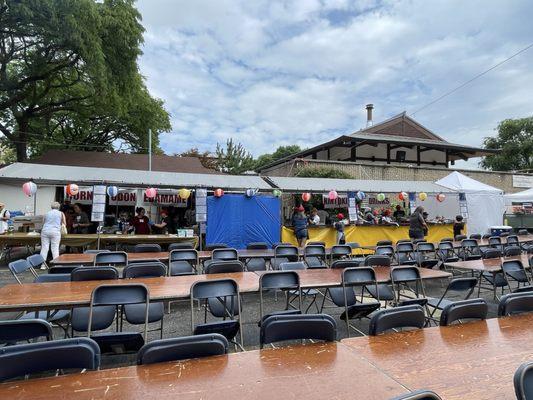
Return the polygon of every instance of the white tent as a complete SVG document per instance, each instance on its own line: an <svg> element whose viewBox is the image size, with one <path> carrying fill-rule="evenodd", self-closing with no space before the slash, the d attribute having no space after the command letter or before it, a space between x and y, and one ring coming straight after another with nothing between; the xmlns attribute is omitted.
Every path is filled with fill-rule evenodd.
<svg viewBox="0 0 533 400"><path fill-rule="evenodd" d="M533 188L531 188L524 191L519 192L511 194L508 194L504 196L506 204L510 205L513 203L521 203L528 202L526 203L532 202L533 204Z"/></svg>
<svg viewBox="0 0 533 400"><path fill-rule="evenodd" d="M501 226L503 222L503 216L505 209L503 191L499 189L475 180L464 175L456 171L435 182L436 184L465 194L466 202L468 213L467 225L469 233L485 233L489 230L491 226Z"/></svg>

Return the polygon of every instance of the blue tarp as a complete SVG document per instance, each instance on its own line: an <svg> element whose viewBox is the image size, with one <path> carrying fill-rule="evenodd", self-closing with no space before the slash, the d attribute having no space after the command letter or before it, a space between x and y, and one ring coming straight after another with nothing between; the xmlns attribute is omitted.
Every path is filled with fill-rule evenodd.
<svg viewBox="0 0 533 400"><path fill-rule="evenodd" d="M273 196L256 195L249 198L243 195L235 194L226 194L219 198L211 196L207 198L207 221L206 244L224 243L233 248L242 249L246 248L247 244L253 242L265 242L271 245L280 241L281 222L280 213L280 199Z"/></svg>

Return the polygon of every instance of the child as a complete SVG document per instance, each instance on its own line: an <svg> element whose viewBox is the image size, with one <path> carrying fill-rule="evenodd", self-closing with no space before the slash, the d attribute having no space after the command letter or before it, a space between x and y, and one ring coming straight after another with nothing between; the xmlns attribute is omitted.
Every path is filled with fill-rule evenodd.
<svg viewBox="0 0 533 400"><path fill-rule="evenodd" d="M339 221L335 222L334 226L337 232L337 244L345 244L345 236L344 229L346 222L344 219L344 214L340 213L336 215L338 220Z"/></svg>
<svg viewBox="0 0 533 400"><path fill-rule="evenodd" d="M463 229L464 231L465 224L461 215L457 215L453 226L454 238L462 234Z"/></svg>

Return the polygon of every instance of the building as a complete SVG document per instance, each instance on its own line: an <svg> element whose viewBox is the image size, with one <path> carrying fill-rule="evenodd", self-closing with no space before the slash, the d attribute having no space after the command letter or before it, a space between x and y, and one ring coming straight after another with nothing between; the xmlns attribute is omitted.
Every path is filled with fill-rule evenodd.
<svg viewBox="0 0 533 400"><path fill-rule="evenodd" d="M346 172L355 179L411 181L435 181L449 174L457 160L465 160L497 153L499 151L478 148L449 142L419 123L404 112L377 124L373 124L372 118L373 104L368 104L367 109L367 127L349 135L343 135L332 140L315 146L288 157L276 161L262 168L260 174L272 176L295 176L301 167L313 168L326 167L338 169ZM508 192L514 192L529 184L533 185L533 176L515 174L507 172L499 172L460 170L465 175Z"/></svg>

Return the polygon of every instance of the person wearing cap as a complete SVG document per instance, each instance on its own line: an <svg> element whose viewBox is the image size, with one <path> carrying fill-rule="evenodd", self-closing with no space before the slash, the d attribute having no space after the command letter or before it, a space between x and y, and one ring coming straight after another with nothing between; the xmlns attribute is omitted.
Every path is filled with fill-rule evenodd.
<svg viewBox="0 0 533 400"><path fill-rule="evenodd" d="M0 234L5 234L8 230L8 222L10 219L10 215L9 211L5 208L5 204L0 202Z"/></svg>
<svg viewBox="0 0 533 400"><path fill-rule="evenodd" d="M296 207L295 210L292 221L295 234L299 247L304 247L306 240L308 236L308 220L304 212L305 211L304 207L300 205L300 206Z"/></svg>
<svg viewBox="0 0 533 400"><path fill-rule="evenodd" d="M335 222L334 226L337 233L337 241L336 239L337 244L345 244L345 235L344 230L346 222L344 219L344 215L342 213L338 213L340 214L337 214L337 222Z"/></svg>

